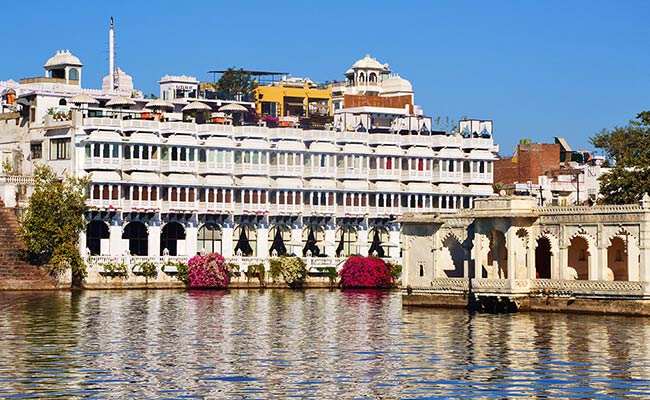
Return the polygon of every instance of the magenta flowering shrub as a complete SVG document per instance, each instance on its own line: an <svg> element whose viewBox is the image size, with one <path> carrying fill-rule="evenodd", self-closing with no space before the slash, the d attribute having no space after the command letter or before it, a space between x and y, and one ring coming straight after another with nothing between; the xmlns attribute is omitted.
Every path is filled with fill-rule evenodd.
<svg viewBox="0 0 650 400"><path fill-rule="evenodd" d="M219 253L211 253L204 255L197 255L191 258L188 262L188 286L191 288L223 288L227 287L230 281L231 271L230 266L226 263L224 258Z"/></svg>
<svg viewBox="0 0 650 400"><path fill-rule="evenodd" d="M341 286L345 288L390 288L392 285L392 281L390 269L386 263L382 259L374 257L350 256L339 273Z"/></svg>

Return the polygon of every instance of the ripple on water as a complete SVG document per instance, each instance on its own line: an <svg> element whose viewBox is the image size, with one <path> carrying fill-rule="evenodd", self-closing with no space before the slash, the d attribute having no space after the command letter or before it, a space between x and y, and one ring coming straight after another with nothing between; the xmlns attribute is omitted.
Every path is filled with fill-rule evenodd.
<svg viewBox="0 0 650 400"><path fill-rule="evenodd" d="M131 291L68 293L3 293L0 299L0 326L0 398L63 397L122 398L365 398L508 398L521 397L600 398L623 397L647 398L650 388L650 322L645 319L550 314L480 315L459 310L403 309L397 293L365 291L319 291L299 292L275 290L231 292Z"/></svg>

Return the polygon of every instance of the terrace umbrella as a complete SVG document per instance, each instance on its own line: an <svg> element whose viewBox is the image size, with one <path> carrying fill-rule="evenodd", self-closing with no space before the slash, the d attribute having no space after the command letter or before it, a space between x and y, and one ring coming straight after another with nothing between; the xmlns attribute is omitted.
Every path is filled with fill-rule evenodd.
<svg viewBox="0 0 650 400"><path fill-rule="evenodd" d="M375 228L373 239L371 246L369 250L369 255L374 255L375 251L378 258L383 258L385 254L383 248L382 248L380 239L379 234L379 230Z"/></svg>
<svg viewBox="0 0 650 400"><path fill-rule="evenodd" d="M244 118L243 119L243 114L249 111L247 108L239 104L234 103L230 103L219 108L218 111L230 114L232 114L236 113L241 114L239 118L239 121L243 122Z"/></svg>
<svg viewBox="0 0 650 400"><path fill-rule="evenodd" d="M175 105L168 101L161 99L155 99L145 104L145 107L154 110L173 109Z"/></svg>
<svg viewBox="0 0 650 400"><path fill-rule="evenodd" d="M310 226L310 228L308 236L307 241L303 249L303 256L306 256L308 251L311 252L312 256L316 257L320 255L320 251L316 244L317 243L313 230L313 226Z"/></svg>
<svg viewBox="0 0 650 400"><path fill-rule="evenodd" d="M134 100L133 99L121 96L116 96L118 97L113 98L106 103L107 108L108 107L121 108L127 108L136 104Z"/></svg>
<svg viewBox="0 0 650 400"><path fill-rule="evenodd" d="M210 106L204 103L198 101L194 101L182 108L182 111L185 112L195 111L198 112L207 111L211 111L212 109Z"/></svg>
<svg viewBox="0 0 650 400"><path fill-rule="evenodd" d="M86 94L81 94L76 96L75 96L70 99L69 102L70 103L77 105L81 105L86 104L86 105L93 104L99 104L98 100Z"/></svg>
<svg viewBox="0 0 650 400"><path fill-rule="evenodd" d="M278 256L283 256L287 254L286 246L285 245L282 236L280 227L276 227L276 231L270 251L272 254L273 250L275 250Z"/></svg>
<svg viewBox="0 0 650 400"><path fill-rule="evenodd" d="M253 254L253 250L249 243L249 241L247 237L246 232L244 227L241 227L240 234L237 244L234 250L236 255L240 249L243 256L248 256Z"/></svg>

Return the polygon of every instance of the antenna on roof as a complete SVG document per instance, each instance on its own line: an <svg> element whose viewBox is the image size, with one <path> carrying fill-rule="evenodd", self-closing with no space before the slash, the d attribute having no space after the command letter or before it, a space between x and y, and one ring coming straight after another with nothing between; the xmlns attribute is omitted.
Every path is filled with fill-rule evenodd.
<svg viewBox="0 0 650 400"><path fill-rule="evenodd" d="M114 42L114 19L111 15L110 19L109 42L109 72L110 90L114 90L116 86L115 76L114 71L114 47L115 49Z"/></svg>

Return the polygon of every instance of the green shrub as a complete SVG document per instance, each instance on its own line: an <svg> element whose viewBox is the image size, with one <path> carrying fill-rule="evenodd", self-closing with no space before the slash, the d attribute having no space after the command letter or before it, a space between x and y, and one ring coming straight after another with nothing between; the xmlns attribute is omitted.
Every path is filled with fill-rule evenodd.
<svg viewBox="0 0 650 400"><path fill-rule="evenodd" d="M329 280L331 284L335 284L338 277L338 273L335 267L317 267L316 269L317 271L322 273L326 272L328 275Z"/></svg>
<svg viewBox="0 0 650 400"><path fill-rule="evenodd" d="M188 267L186 263L173 261L168 261L168 262L164 264L163 268L169 266L175 266L177 270L175 274L175 278L180 281L184 283L186 286L189 282L188 271Z"/></svg>
<svg viewBox="0 0 650 400"><path fill-rule="evenodd" d="M99 265L103 268L100 274L113 277L116 276L126 276L128 273L128 268L126 264L122 263L117 264L113 263L103 263Z"/></svg>
<svg viewBox="0 0 650 400"><path fill-rule="evenodd" d="M253 277L257 278L260 283L264 283L264 277L265 271L264 264L250 264L252 265L248 265L246 274L249 281Z"/></svg>
<svg viewBox="0 0 650 400"><path fill-rule="evenodd" d="M141 270L137 273L147 278L153 278L157 277L158 271L157 272L157 267L155 263L148 261L149 262L145 262L135 265L134 270L139 267L140 269Z"/></svg>
<svg viewBox="0 0 650 400"><path fill-rule="evenodd" d="M307 273L306 265L302 259L298 257L279 257L271 260L270 273L274 280L274 281L281 275L286 284L293 289L298 289L303 287L306 281Z"/></svg>

